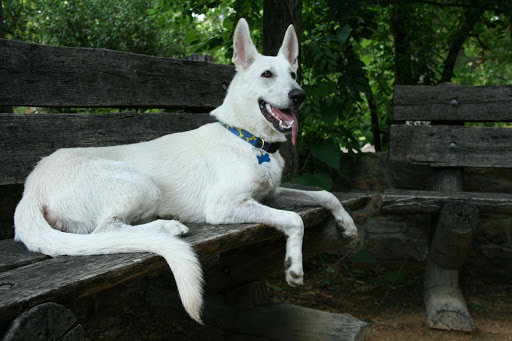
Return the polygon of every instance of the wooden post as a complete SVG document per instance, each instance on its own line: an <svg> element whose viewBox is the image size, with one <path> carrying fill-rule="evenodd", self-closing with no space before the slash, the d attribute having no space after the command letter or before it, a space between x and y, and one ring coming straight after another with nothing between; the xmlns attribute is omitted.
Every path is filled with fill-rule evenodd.
<svg viewBox="0 0 512 341"><path fill-rule="evenodd" d="M438 222L430 248L430 258L437 264L446 269L458 270L462 267L470 245L479 215L479 210L477 206L466 201L453 201L446 204L441 210Z"/></svg>
<svg viewBox="0 0 512 341"><path fill-rule="evenodd" d="M21 314L14 320L2 339L2 341L31 340L65 340L84 341L84 334L82 326L78 324L75 316L70 310L63 306L52 302L48 302L36 306Z"/></svg>
<svg viewBox="0 0 512 341"><path fill-rule="evenodd" d="M439 329L469 331L474 330L474 323L469 313L463 296L459 288L459 269L463 266L477 223L480 211L476 205L467 201L453 201L446 204L441 210L430 248L424 284L424 298L427 311L427 322L429 327ZM435 170L434 179L434 190L446 192L456 192L462 190L462 168L441 168Z"/></svg>

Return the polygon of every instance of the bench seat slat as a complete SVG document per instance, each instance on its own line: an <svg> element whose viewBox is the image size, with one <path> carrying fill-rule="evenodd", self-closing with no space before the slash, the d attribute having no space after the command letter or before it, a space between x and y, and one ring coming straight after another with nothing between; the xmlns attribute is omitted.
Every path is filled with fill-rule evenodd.
<svg viewBox="0 0 512 341"><path fill-rule="evenodd" d="M490 122L512 122L512 86L508 85L498 86L458 86L452 85L424 86L399 85L395 87L393 115L395 120L443 121Z"/></svg>
<svg viewBox="0 0 512 341"><path fill-rule="evenodd" d="M422 164L439 167L512 167L512 128L476 127L452 126L426 126L392 125L391 131L389 159L397 161L402 161L415 164Z"/></svg>
<svg viewBox="0 0 512 341"><path fill-rule="evenodd" d="M21 243L13 242L13 240L0 240L0 273L6 271L10 269L16 268L48 259L49 257L42 254L28 251L26 247Z"/></svg>
<svg viewBox="0 0 512 341"><path fill-rule="evenodd" d="M4 39L0 39L0 105L71 107L80 107L177 108L198 111L208 111L220 105L224 99L226 86L230 83L235 71L234 66L150 56L104 49L80 48L49 46Z"/></svg>
<svg viewBox="0 0 512 341"><path fill-rule="evenodd" d="M22 183L39 160L60 148L71 147L93 147L126 144L150 140L167 134L194 129L204 124L216 121L207 113L154 113L140 114L133 112L106 114L0 114L0 160L2 160L2 171L0 175L0 184Z"/></svg>
<svg viewBox="0 0 512 341"><path fill-rule="evenodd" d="M167 265L164 259L154 254L146 253L121 254L75 257L64 256L52 258L43 257L39 262L0 272L0 284L4 286L0 291L0 324L12 318L27 308L46 301L62 302L68 299L85 296L112 287L127 280L158 270L166 269ZM259 242L283 237L280 232L270 227L259 224L236 224L215 226L204 224L189 224L191 233L182 239L191 243L200 257L204 257ZM306 229L321 225L331 214L322 207L294 209L301 215ZM361 193L345 193L337 196L348 209L358 209L367 204L372 195ZM12 240L2 241L1 247L12 244L18 250L25 247L20 243L16 243Z"/></svg>
<svg viewBox="0 0 512 341"><path fill-rule="evenodd" d="M92 294L117 285L127 280L158 270L166 269L167 265L164 259L154 254L148 253L132 253L128 254L118 254L77 257L63 256L47 259L25 266L0 273L0 282L5 287L0 292L0 321L5 321L31 306L48 301L61 302L71 297L75 298ZM183 238L191 243L200 257L206 257L211 254L223 252L246 245L283 236L277 230L258 224L235 224L214 226L205 224L188 224L191 228L189 235ZM305 226L310 227L327 218L328 212L322 208L304 208L298 210L305 221Z"/></svg>
<svg viewBox="0 0 512 341"><path fill-rule="evenodd" d="M388 190L383 193L381 207L383 212L388 213L400 213L404 214L415 213L423 213L427 214L438 213L443 206L447 203L454 200L468 200L477 205L482 213L499 213L512 214L512 194L502 193L464 192L458 192L452 193L432 191L394 190Z"/></svg>

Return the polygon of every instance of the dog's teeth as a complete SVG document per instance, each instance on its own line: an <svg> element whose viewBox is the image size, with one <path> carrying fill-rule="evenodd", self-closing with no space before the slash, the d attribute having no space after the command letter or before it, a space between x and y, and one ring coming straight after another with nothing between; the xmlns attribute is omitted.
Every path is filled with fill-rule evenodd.
<svg viewBox="0 0 512 341"><path fill-rule="evenodd" d="M273 111L273 107L269 104L267 103L265 106L268 113L272 115L274 117L276 117Z"/></svg>

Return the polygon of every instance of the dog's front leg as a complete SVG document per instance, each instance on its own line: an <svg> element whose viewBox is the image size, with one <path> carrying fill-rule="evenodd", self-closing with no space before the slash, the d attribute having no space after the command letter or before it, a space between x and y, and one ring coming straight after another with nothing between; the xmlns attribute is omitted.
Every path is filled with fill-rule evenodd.
<svg viewBox="0 0 512 341"><path fill-rule="evenodd" d="M252 199L243 199L237 202L218 200L208 208L206 218L207 222L212 224L235 223L260 223L274 227L283 232L286 237L286 254L284 263L286 280L290 286L303 285L302 245L304 230L304 225L302 219L297 213L271 208L260 203Z"/></svg>
<svg viewBox="0 0 512 341"><path fill-rule="evenodd" d="M339 227L343 229L343 235L349 238L357 238L357 229L350 215L346 211L338 199L331 193L327 191L307 191L278 187L266 198L266 202L273 205L285 207L322 206L331 211Z"/></svg>

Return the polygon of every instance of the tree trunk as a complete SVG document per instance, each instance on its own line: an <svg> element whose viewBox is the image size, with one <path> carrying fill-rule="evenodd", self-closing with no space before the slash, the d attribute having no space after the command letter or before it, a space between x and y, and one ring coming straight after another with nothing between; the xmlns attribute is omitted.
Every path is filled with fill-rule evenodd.
<svg viewBox="0 0 512 341"><path fill-rule="evenodd" d="M452 37L450 48L447 56L444 63L440 83L450 82L453 76L455 63L456 63L457 57L464 43L473 29L480 16L485 10L482 8L468 8L465 12L463 20L459 28Z"/></svg>
<svg viewBox="0 0 512 341"><path fill-rule="evenodd" d="M5 31L3 25L3 9L2 0L0 0L0 38L4 38L5 36ZM0 113L12 113L12 106L0 106Z"/></svg>
<svg viewBox="0 0 512 341"><path fill-rule="evenodd" d="M301 41L301 24L302 0L264 0L263 27L262 38L263 36L263 55L276 55L281 45L286 30L290 24L293 24L299 40L299 46Z"/></svg>
<svg viewBox="0 0 512 341"><path fill-rule="evenodd" d="M375 151L378 152L382 151L381 135L380 126L377 107L374 96L371 88L369 84L368 89L369 87L367 98L371 116L371 127L374 143Z"/></svg>
<svg viewBox="0 0 512 341"><path fill-rule="evenodd" d="M262 39L263 41L263 55L276 55L280 48L287 28L291 24L293 24L299 41L299 47L301 40L301 22L302 0L264 0L263 25ZM298 147L291 144L291 140L289 135L287 142L280 147L280 154L284 157L286 164L284 171L285 176L298 171L299 166ZM300 55L299 57L299 66L300 64Z"/></svg>
<svg viewBox="0 0 512 341"><path fill-rule="evenodd" d="M404 3L397 3L393 6L391 18L391 29L394 40L394 50L395 54L394 58L395 78L395 84L404 85L413 85L417 84L417 81L413 79L412 73L411 56L411 49L409 39L407 35L408 9L408 5Z"/></svg>
<svg viewBox="0 0 512 341"><path fill-rule="evenodd" d="M3 27L3 11L2 0L0 0L0 38L4 38L5 36L4 30Z"/></svg>

